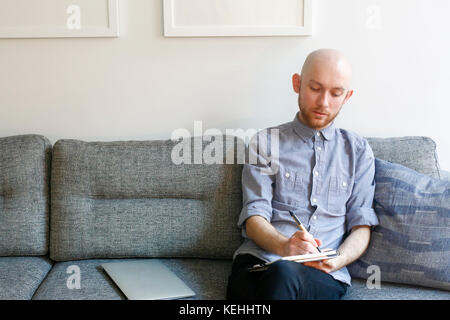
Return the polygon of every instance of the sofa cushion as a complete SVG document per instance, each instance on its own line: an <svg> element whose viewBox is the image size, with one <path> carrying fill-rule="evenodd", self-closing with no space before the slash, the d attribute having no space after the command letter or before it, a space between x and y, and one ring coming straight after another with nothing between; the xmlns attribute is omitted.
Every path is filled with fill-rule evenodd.
<svg viewBox="0 0 450 320"><path fill-rule="evenodd" d="M30 300L37 289L51 268L52 262L48 259L44 257L0 257L0 300Z"/></svg>
<svg viewBox="0 0 450 320"><path fill-rule="evenodd" d="M346 294L343 298L343 300L450 300L450 292L443 290L434 289L395 283L381 282L379 289L375 288L371 289L367 288L366 280L358 279L352 279L352 286L348 289Z"/></svg>
<svg viewBox="0 0 450 320"><path fill-rule="evenodd" d="M120 290L112 281L100 265L106 262L125 261L117 259L86 260L61 262L55 264L48 276L39 288L32 299L39 300L111 300L124 299L126 298ZM196 293L196 296L188 299L205 299L209 300L218 299L225 299L228 276L231 271L231 260L189 259L161 259L161 261L181 279ZM68 267L73 265L78 266L80 271L80 289L70 289L66 286L67 280L71 273L67 273Z"/></svg>
<svg viewBox="0 0 450 320"><path fill-rule="evenodd" d="M440 167L437 159L436 144L430 137L413 136L411 137L374 138L369 136L367 139L373 151L376 158L400 164L416 171L430 176L437 179L440 179Z"/></svg>
<svg viewBox="0 0 450 320"><path fill-rule="evenodd" d="M433 179L403 166L376 159L375 164L375 178L376 186L374 200L374 207L380 223L373 231L369 248L359 260L348 267L352 276L367 278L367 266L376 265L380 267L382 280L387 281L432 287L450 290L450 216L450 181Z"/></svg>
<svg viewBox="0 0 450 320"><path fill-rule="evenodd" d="M52 166L50 258L57 261L96 258L149 257L181 257L230 258L242 240L236 222L242 205L241 176L242 165L232 164L175 164L172 160L172 151L179 143L171 140L161 141L87 142L74 140L59 140L54 144ZM205 150L207 143L200 138L186 140L193 146L192 151ZM223 150L217 148L225 158L232 150L235 157L234 144L222 143Z"/></svg>
<svg viewBox="0 0 450 320"><path fill-rule="evenodd" d="M110 300L127 299L103 270L100 265L106 262L123 261L119 259L103 259L99 260L87 260L60 262L56 263L33 297L34 300ZM226 296L226 288L231 268L231 260L189 259L159 259L179 277L196 293L195 297L182 300L200 299L205 300L224 300ZM343 299L348 300L371 299L381 300L386 299L450 299L450 293L446 291L381 282L381 289L367 289L365 280L353 279L352 284ZM69 289L66 284L72 273L67 273L69 267L74 265L78 266L80 271L80 289Z"/></svg>
<svg viewBox="0 0 450 320"><path fill-rule="evenodd" d="M34 295L32 300L112 300L125 299L125 297L108 276L101 267L101 263L120 260L82 260L80 261L71 261L55 263L53 267ZM79 289L67 285L68 280L75 275L73 266L79 267L80 285Z"/></svg>
<svg viewBox="0 0 450 320"><path fill-rule="evenodd" d="M23 135L0 138L0 256L9 256L44 255L48 253L49 234L48 229L49 207L49 179L51 155L51 145L47 138L39 135Z"/></svg>

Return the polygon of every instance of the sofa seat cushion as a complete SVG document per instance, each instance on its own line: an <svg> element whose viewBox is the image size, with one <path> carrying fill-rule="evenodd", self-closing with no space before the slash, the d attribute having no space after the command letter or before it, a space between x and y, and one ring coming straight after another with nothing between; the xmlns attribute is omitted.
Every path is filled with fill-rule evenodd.
<svg viewBox="0 0 450 320"><path fill-rule="evenodd" d="M106 262L125 261L125 259L99 259L95 260L84 260L61 262L56 263L45 280L41 285L32 299L39 300L109 300L126 299L120 290L103 270L101 264ZM196 294L195 299L205 299L212 300L225 299L228 277L231 271L231 260L189 259L159 259L192 289ZM80 273L80 289L69 289L67 285L67 281L73 274L69 268L71 266L78 266Z"/></svg>
<svg viewBox="0 0 450 320"><path fill-rule="evenodd" d="M110 300L126 299L119 288L114 284L106 273L102 270L101 265L106 262L125 261L122 259L104 259L100 260L85 260L62 262L56 263L32 298L36 300ZM231 260L187 259L161 259L161 261L188 285L197 294L193 299L214 300L223 300L226 296L226 288L231 268ZM348 300L372 300L397 299L401 300L414 299L426 300L431 299L450 299L450 293L446 291L391 283L381 282L381 289L367 289L366 280L352 279L352 285L343 299ZM78 266L80 270L80 289L69 289L66 284L68 279L74 273L67 273L69 266Z"/></svg>
<svg viewBox="0 0 450 320"><path fill-rule="evenodd" d="M52 262L48 259L44 257L0 257L0 300L30 300L38 287L52 267Z"/></svg>
<svg viewBox="0 0 450 320"><path fill-rule="evenodd" d="M352 286L348 289L346 294L343 298L343 300L450 300L450 292L443 290L393 283L381 282L379 290L378 288L368 289L366 284L366 280L358 279L352 279Z"/></svg>

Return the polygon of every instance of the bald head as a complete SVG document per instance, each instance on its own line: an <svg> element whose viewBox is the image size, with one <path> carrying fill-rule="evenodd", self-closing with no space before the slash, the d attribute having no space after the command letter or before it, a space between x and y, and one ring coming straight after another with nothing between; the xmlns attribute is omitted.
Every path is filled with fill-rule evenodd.
<svg viewBox="0 0 450 320"><path fill-rule="evenodd" d="M300 75L295 73L292 78L294 91L298 94L299 116L299 120L311 128L320 130L330 125L339 113L342 107L349 99L353 94L353 90L350 88L352 72L350 63L341 52L333 49L320 49L309 54L304 64Z"/></svg>
<svg viewBox="0 0 450 320"><path fill-rule="evenodd" d="M335 79L341 81L346 88L349 88L351 84L352 72L351 64L343 54L337 50L333 49L319 49L309 54L304 63L301 73L301 77L304 79L313 77L316 73L327 73Z"/></svg>

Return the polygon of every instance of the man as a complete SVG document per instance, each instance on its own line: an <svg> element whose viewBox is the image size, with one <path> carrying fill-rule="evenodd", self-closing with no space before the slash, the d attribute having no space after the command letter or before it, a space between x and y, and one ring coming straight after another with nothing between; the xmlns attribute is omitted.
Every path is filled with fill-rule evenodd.
<svg viewBox="0 0 450 320"><path fill-rule="evenodd" d="M293 76L293 87L298 96L299 111L292 122L285 123L268 131L260 131L253 139L270 140L273 129L278 129L279 145L279 159L263 159L263 155L258 154L258 164L245 164L242 172L243 200L244 204L237 224L242 230L244 241L235 253L227 293L228 299L339 299L345 294L351 279L345 266L359 258L368 247L371 227L379 223L372 206L375 185L374 178L374 155L366 140L355 134L335 127L334 120L354 92L350 89L351 67L347 60L340 52L330 49L321 49L311 53L304 63L301 73ZM283 256L316 253L318 246L338 250L340 254L337 258L305 263L279 261L271 265L266 271L249 272L248 268L256 264L276 260ZM300 231L288 211L293 210L309 232ZM266 174L274 163L277 167L273 174ZM256 154L256 149L250 148L250 153Z"/></svg>

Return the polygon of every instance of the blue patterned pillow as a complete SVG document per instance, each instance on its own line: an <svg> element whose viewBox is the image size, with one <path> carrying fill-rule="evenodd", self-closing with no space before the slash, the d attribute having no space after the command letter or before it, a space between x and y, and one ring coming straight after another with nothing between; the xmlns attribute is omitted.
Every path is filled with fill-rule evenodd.
<svg viewBox="0 0 450 320"><path fill-rule="evenodd" d="M374 208L381 223L373 229L369 247L360 259L349 266L350 274L355 277L366 278L371 275L367 273L367 266L376 265L380 268L382 281L411 284L450 290L450 181L437 180L400 165L377 159L374 162L376 167L375 174L376 187L374 199Z"/></svg>

